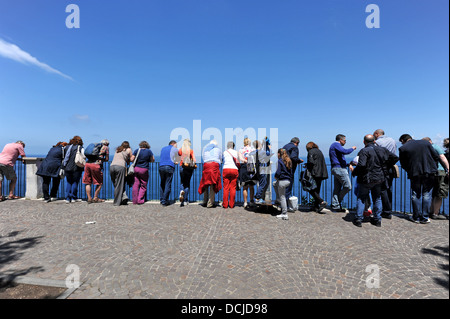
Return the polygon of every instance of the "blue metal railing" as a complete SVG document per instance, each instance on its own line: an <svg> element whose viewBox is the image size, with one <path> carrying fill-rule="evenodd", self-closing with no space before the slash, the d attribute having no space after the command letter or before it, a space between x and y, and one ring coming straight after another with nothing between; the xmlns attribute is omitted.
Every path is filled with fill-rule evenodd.
<svg viewBox="0 0 450 319"><path fill-rule="evenodd" d="M407 173L400 168L400 178L394 179L392 189L393 197L392 210L407 213L412 213L411 190L409 181L407 177ZM160 197L160 186L159 163L150 163L149 176L149 181L147 186L146 201L159 201ZM198 189L201 179L203 165L198 163L198 167L194 172L191 179L189 195L189 200L195 202L203 200L203 195L198 194ZM17 161L14 168L18 178L16 187L15 194L24 198L26 191L26 166L21 161ZM104 182L99 196L104 199L114 199L114 188L109 173L110 163L104 163L103 178ZM298 197L299 203L309 203L311 197L309 193L303 190L299 181L299 177L304 165L300 165L295 174L293 189L293 196ZM333 194L334 178L331 172L331 168L328 164L329 179L323 181L321 192L321 197L330 204ZM175 169L170 200L177 201L180 191L180 171L178 165ZM356 197L353 190L348 193L344 199L343 204L346 208L353 209L356 205ZM81 199L87 199L85 188L81 178L78 188L78 194ZM65 180L61 180L57 198L65 198ZM2 193L6 196L9 191L9 182L4 179L2 186ZM236 203L243 202L243 197L242 190L236 192ZM448 198L443 201L443 212L449 212L449 200ZM132 198L132 188L126 185L126 192L129 198ZM216 196L216 201L222 201L223 191L220 191ZM356 179L351 178L352 186Z"/></svg>

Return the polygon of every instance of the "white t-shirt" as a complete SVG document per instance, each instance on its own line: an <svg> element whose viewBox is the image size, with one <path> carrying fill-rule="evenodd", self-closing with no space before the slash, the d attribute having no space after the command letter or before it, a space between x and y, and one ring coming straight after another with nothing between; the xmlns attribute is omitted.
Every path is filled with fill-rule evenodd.
<svg viewBox="0 0 450 319"><path fill-rule="evenodd" d="M238 169L234 162L233 157L238 161L238 154L236 150L232 149L229 149L223 153L224 157L224 162L223 169Z"/></svg>

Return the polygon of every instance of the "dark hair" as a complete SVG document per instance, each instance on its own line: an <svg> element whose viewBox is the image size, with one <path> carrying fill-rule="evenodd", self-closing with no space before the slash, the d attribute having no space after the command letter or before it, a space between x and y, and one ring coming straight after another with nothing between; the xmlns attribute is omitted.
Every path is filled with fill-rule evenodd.
<svg viewBox="0 0 450 319"><path fill-rule="evenodd" d="M235 147L235 143L232 141L231 141L227 143L227 149L231 149L229 148L234 149Z"/></svg>
<svg viewBox="0 0 450 319"><path fill-rule="evenodd" d="M256 149L258 149L260 146L261 145L260 141L256 140L253 142L253 147Z"/></svg>
<svg viewBox="0 0 450 319"><path fill-rule="evenodd" d="M130 148L130 145L128 141L125 141L116 149L116 153L119 153L125 150L126 149Z"/></svg>
<svg viewBox="0 0 450 319"><path fill-rule="evenodd" d="M178 143L174 140L171 140L169 143L169 145L172 145Z"/></svg>
<svg viewBox="0 0 450 319"><path fill-rule="evenodd" d="M445 148L447 148L448 150L449 146L449 138L445 138L443 142L444 149Z"/></svg>
<svg viewBox="0 0 450 319"><path fill-rule="evenodd" d="M295 137L291 139L291 143L300 143L300 139L297 137Z"/></svg>
<svg viewBox="0 0 450 319"><path fill-rule="evenodd" d="M313 142L309 142L306 146L307 151L312 150L310 149L316 148L318 149L319 147Z"/></svg>
<svg viewBox="0 0 450 319"><path fill-rule="evenodd" d="M412 139L411 135L407 134L403 134L399 139L399 141L403 143L411 139Z"/></svg>
<svg viewBox="0 0 450 319"><path fill-rule="evenodd" d="M339 141L344 139L345 137L346 139L346 136L342 134L338 134L336 137L336 141Z"/></svg>
<svg viewBox="0 0 450 319"><path fill-rule="evenodd" d="M69 144L72 145L81 145L82 147L83 143L83 142L80 136L75 136L70 140Z"/></svg>
<svg viewBox="0 0 450 319"><path fill-rule="evenodd" d="M146 141L142 141L139 145L140 148L143 148L150 149L150 146L148 142Z"/></svg>

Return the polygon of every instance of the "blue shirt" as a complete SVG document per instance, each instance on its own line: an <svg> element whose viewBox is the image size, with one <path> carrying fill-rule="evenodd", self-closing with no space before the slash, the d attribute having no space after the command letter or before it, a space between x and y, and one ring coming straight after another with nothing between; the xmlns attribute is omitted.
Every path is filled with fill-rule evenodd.
<svg viewBox="0 0 450 319"><path fill-rule="evenodd" d="M433 143L432 145L434 149L435 149L439 156L445 154L444 150L438 145ZM445 170L441 163L440 162L439 160L438 162L438 170L440 170L445 171Z"/></svg>
<svg viewBox="0 0 450 319"><path fill-rule="evenodd" d="M169 145L163 148L162 147L160 158L160 167L163 166L170 166L174 168L175 168L174 160L173 160L178 151L178 149L177 149L171 145Z"/></svg>
<svg viewBox="0 0 450 319"><path fill-rule="evenodd" d="M152 151L150 149L142 148L140 150L138 158L135 160L136 162L135 166L140 168L149 169L149 163L154 155ZM133 153L134 156L137 156L139 149L136 149Z"/></svg>
<svg viewBox="0 0 450 319"><path fill-rule="evenodd" d="M220 164L222 162L223 158L223 154L220 148L216 145L209 143L211 144L206 145L203 152L203 160L205 163L208 162L215 162Z"/></svg>
<svg viewBox="0 0 450 319"><path fill-rule="evenodd" d="M331 163L331 168L338 167L345 168L347 167L347 163L345 157L345 155L351 154L354 151L353 148L346 149L338 142L334 142L330 147L329 151L329 155Z"/></svg>

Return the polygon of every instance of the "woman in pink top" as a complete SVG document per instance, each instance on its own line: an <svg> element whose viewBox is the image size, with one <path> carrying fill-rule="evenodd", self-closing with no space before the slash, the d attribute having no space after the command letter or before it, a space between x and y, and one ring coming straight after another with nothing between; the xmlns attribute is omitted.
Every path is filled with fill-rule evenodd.
<svg viewBox="0 0 450 319"><path fill-rule="evenodd" d="M20 155L22 158L22 162L25 155L24 149L25 147L25 143L21 141L17 141L16 143L12 143L5 145L4 149L0 154L0 201L4 201L6 198L2 194L2 183L5 176L7 180L10 180L9 191L9 199L16 199L21 198L14 195L17 178L16 174L14 170L14 165Z"/></svg>

